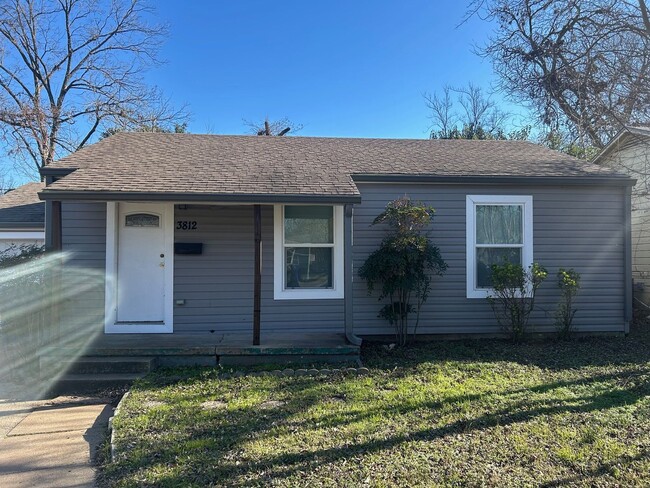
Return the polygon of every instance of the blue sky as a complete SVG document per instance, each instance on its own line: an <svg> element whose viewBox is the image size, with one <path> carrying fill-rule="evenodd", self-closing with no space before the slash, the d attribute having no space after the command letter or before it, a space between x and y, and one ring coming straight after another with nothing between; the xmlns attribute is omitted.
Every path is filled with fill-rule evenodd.
<svg viewBox="0 0 650 488"><path fill-rule="evenodd" d="M241 120L277 119L285 116L305 126L299 135L363 137L425 138L429 123L422 93L439 90L445 84L460 85L470 81L488 88L494 80L490 64L471 52L472 44L484 41L492 26L475 18L459 27L467 2L434 0L330 1L186 1L157 1L157 16L170 27L170 35L161 52L167 64L149 73L149 81L159 86L176 103L187 103L192 116L189 128L191 132L210 132L220 134L240 134L248 131Z"/></svg>
<svg viewBox="0 0 650 488"><path fill-rule="evenodd" d="M457 86L472 82L487 89L495 82L490 63L472 52L472 45L484 43L493 26L475 17L460 26L468 1L418 0L331 0L318 2L309 0L262 1L258 0L152 0L157 21L168 25L169 33L160 54L165 63L147 73L147 82L159 87L177 107L186 104L191 115L189 130L195 133L238 134L249 133L244 120L259 122L268 116L272 121L284 117L305 126L297 135L316 136L401 138L428 138L430 122L422 93L440 91L445 84ZM29 178L22 172L14 172L9 158L2 161L17 185ZM522 109L503 103L507 111L523 113Z"/></svg>

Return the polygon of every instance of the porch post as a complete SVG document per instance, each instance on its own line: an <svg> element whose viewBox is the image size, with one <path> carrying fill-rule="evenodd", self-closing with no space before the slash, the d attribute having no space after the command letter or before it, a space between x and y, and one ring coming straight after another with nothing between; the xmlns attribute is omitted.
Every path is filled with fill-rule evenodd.
<svg viewBox="0 0 650 488"><path fill-rule="evenodd" d="M260 323L261 301L261 243L262 239L261 224L261 206L257 203L254 207L254 238L255 244L254 249L254 305L253 328L253 345L260 345Z"/></svg>
<svg viewBox="0 0 650 488"><path fill-rule="evenodd" d="M60 251L62 247L61 236L61 201L52 201L48 200L45 204L45 248L49 251Z"/></svg>
<svg viewBox="0 0 650 488"><path fill-rule="evenodd" d="M355 335L353 329L353 323L354 319L353 310L353 243L352 226L353 204L346 204L344 208L344 322L346 339L353 345L361 345L362 339Z"/></svg>

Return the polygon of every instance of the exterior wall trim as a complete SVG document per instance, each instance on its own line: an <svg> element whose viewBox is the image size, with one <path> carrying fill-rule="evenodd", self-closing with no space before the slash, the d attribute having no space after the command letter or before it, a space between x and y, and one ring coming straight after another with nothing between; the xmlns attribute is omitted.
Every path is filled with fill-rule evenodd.
<svg viewBox="0 0 650 488"><path fill-rule="evenodd" d="M284 289L284 205L274 205L274 288L273 292L274 300L297 300L320 299L339 299L344 298L344 238L344 227L343 223L344 217L343 206L333 206L334 214L334 231L333 264L334 280L332 289Z"/></svg>
<svg viewBox="0 0 650 488"><path fill-rule="evenodd" d="M628 334L630 330L630 324L633 319L633 294L632 271L632 230L631 219L632 209L631 198L632 188L628 186L625 190L624 217L623 215L624 229L624 268L625 266L624 275L625 282L624 285L624 322L625 334Z"/></svg>
<svg viewBox="0 0 650 488"><path fill-rule="evenodd" d="M26 231L0 230L0 239L34 239L45 240L45 231Z"/></svg>
<svg viewBox="0 0 650 488"><path fill-rule="evenodd" d="M106 217L106 255L105 306L105 323L104 332L108 334L121 333L173 333L173 289L174 265L173 261L174 253L174 208L173 204L167 206L163 216L165 228L165 255L170 257L171 262L165 266L165 291L164 324L116 324L117 316L117 289L118 245L118 202L107 202Z"/></svg>
<svg viewBox="0 0 650 488"><path fill-rule="evenodd" d="M480 298L487 298L490 293L490 289L477 289L475 285L476 281L476 261L475 247L476 243L475 206L479 204L519 204L523 205L523 233L522 264L525 269L532 265L533 261L533 197L529 195L466 195L466 295L467 299Z"/></svg>

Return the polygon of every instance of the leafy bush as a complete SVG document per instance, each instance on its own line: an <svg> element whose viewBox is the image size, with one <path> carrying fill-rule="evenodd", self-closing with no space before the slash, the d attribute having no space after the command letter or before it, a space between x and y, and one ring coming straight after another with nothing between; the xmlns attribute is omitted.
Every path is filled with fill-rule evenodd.
<svg viewBox="0 0 650 488"><path fill-rule="evenodd" d="M502 265L492 265L492 295L488 296L488 300L499 324L511 337L516 342L521 341L526 334L529 317L534 308L536 291L548 275L547 270L537 263L533 263L527 270L520 265L508 263Z"/></svg>
<svg viewBox="0 0 650 488"><path fill-rule="evenodd" d="M556 325L559 337L564 339L568 339L571 332L573 319L577 311L573 306L574 299L577 294L580 287L581 275L572 268L567 270L561 267L557 274L558 286L561 292L561 299L556 312Z"/></svg>
<svg viewBox="0 0 650 488"><path fill-rule="evenodd" d="M432 275L443 275L448 266L441 256L438 248L433 245L424 231L424 227L432 223L435 209L420 202L413 202L406 196L389 203L384 211L373 221L373 225L384 223L388 224L391 230L383 240L379 248L369 256L359 271L359 276L367 281L368 293L372 293L376 285L381 285L380 301L387 299L388 303L381 309L378 316L385 319L395 327L396 338L399 345L405 345L409 337L409 318L414 312L417 318L411 334L416 335L422 305L429 296Z"/></svg>

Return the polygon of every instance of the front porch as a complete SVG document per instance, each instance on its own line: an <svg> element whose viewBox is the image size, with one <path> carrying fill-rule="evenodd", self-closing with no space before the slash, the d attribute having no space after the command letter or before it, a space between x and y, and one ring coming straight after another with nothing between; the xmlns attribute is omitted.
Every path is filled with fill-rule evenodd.
<svg viewBox="0 0 650 488"><path fill-rule="evenodd" d="M350 345L343 334L316 333L310 334L265 333L261 335L260 345L251 345L251 334L225 333L201 334L193 333L176 333L172 334L101 334L87 344L80 357L110 358L121 357L141 357L152 358L155 366L188 366L192 365L221 366L236 364L305 363L359 362L360 346ZM79 347L60 348L59 353L65 355L65 349L69 349L71 358L79 355Z"/></svg>

